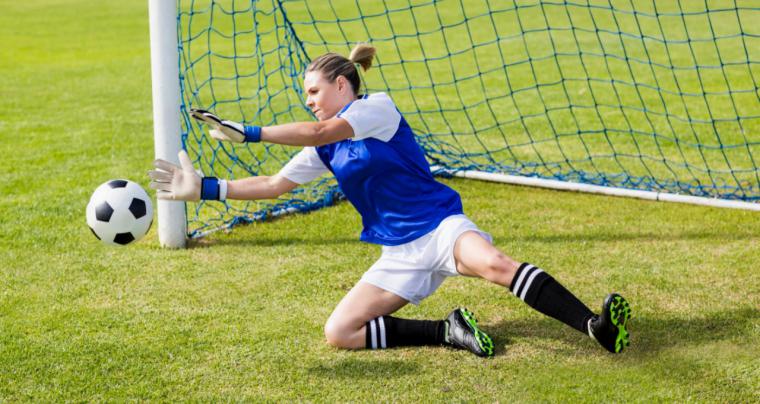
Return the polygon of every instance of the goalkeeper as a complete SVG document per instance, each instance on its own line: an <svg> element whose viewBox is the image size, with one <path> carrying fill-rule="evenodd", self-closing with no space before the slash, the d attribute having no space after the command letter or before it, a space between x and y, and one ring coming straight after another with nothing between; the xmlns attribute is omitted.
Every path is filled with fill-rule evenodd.
<svg viewBox="0 0 760 404"><path fill-rule="evenodd" d="M513 260L493 246L491 236L480 229L464 215L460 196L456 191L436 181L409 125L385 93L359 95L361 84L358 68L369 69L375 54L375 47L363 44L353 49L348 59L335 53L328 53L317 58L308 66L304 79L307 105L319 120L264 127L244 125L221 119L208 111L192 110L193 117L209 124L211 137L228 142L262 142L305 147L274 176L258 176L231 181L199 177L184 150L179 154L181 167L159 159L149 174L159 199L194 201L235 199L250 200L275 198L328 172L333 174L346 197L362 216L361 241L382 245L382 254L336 307L325 324L324 332L328 343L336 347L354 349L379 349L400 346L443 345L467 350L479 356L493 356L493 341L479 326L470 311L458 307L442 320L418 320L397 318L391 315L409 303L418 304L437 289L446 278L459 275L479 277L503 286L531 307L562 322L594 339L611 353L621 352L629 343L627 324L631 311L625 299L614 292L605 298L600 315L594 313L545 271L534 265Z"/></svg>

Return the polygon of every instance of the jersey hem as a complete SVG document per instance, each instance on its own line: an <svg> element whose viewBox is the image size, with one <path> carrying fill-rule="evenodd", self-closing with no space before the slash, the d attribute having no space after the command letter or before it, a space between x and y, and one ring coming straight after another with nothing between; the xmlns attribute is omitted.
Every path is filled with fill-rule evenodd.
<svg viewBox="0 0 760 404"><path fill-rule="evenodd" d="M384 239L367 235L363 231L359 239L364 242L386 246L396 246L408 243L418 239L434 231L446 219L452 216L464 214L463 210L451 212L448 215L438 218L438 220L431 222L432 225L421 230L419 230L404 238L391 240Z"/></svg>

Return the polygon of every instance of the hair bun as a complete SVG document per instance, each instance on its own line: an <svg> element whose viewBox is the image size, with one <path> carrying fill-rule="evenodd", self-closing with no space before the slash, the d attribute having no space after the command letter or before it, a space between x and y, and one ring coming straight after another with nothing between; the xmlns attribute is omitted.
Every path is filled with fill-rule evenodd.
<svg viewBox="0 0 760 404"><path fill-rule="evenodd" d="M350 54L349 59L352 62L361 66L364 71L366 71L372 66L372 62L374 57L376 53L376 48L368 44L364 43L360 43L354 47Z"/></svg>

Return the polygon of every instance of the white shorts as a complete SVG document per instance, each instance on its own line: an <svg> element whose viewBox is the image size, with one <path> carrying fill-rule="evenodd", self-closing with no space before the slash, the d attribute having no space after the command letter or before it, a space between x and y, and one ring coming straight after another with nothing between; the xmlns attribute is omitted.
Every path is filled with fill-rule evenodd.
<svg viewBox="0 0 760 404"><path fill-rule="evenodd" d="M435 230L413 241L397 246L383 246L381 256L362 277L361 281L368 283L395 294L416 305L435 291L447 277L459 275L456 266L454 255L454 247L457 240L464 232L475 231L487 240L492 243L491 235L478 229L476 225L463 214L446 217Z"/></svg>

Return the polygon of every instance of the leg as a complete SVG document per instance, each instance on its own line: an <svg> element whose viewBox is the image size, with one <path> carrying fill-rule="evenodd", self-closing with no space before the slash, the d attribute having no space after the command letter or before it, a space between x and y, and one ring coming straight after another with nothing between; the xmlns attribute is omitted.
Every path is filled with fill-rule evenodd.
<svg viewBox="0 0 760 404"><path fill-rule="evenodd" d="M594 313L552 277L541 269L526 263L521 264L502 253L476 232L469 231L462 234L455 243L454 253L458 271L464 275L477 276L506 287L527 304L542 313L559 320L583 333L587 333L587 326Z"/></svg>
<svg viewBox="0 0 760 404"><path fill-rule="evenodd" d="M602 307L602 316L597 316L586 306L551 276L539 268L527 263L520 264L498 250L476 232L468 230L457 239L454 249L454 255L458 271L463 275L480 277L508 288L513 294L538 311L556 319L590 336L611 352L617 353L630 343L627 328L627 322L630 317L630 307L622 296L615 294L608 295Z"/></svg>
<svg viewBox="0 0 760 404"><path fill-rule="evenodd" d="M508 288L511 284L514 276L520 265L517 261L505 255L475 231L467 231L460 236L455 243L454 250L454 255L458 272L463 275L479 277Z"/></svg>
<svg viewBox="0 0 760 404"><path fill-rule="evenodd" d="M408 301L394 294L367 283L358 282L341 301L330 316L325 326L325 334L328 344L341 348L356 349L365 348L366 328L367 322L378 317L392 314L406 305Z"/></svg>
<svg viewBox="0 0 760 404"><path fill-rule="evenodd" d="M493 352L493 345L489 337L478 329L472 313L463 309L456 309L444 320L414 320L397 318L388 316L408 303L403 298L365 282L359 282L342 300L331 315L325 326L325 335L329 344L341 348L354 349L367 348L378 349L399 346L443 345L469 350L479 356L491 356Z"/></svg>

